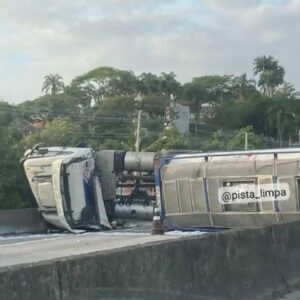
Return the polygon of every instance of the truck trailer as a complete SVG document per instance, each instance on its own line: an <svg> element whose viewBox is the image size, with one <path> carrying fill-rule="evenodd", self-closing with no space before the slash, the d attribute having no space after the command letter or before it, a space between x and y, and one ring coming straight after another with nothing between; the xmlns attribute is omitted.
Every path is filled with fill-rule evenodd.
<svg viewBox="0 0 300 300"><path fill-rule="evenodd" d="M287 149L275 149L240 151L215 152L169 155L161 157L158 169L156 173L158 193L163 211L169 227L252 227L281 222L300 220L300 148L289 148Z"/></svg>

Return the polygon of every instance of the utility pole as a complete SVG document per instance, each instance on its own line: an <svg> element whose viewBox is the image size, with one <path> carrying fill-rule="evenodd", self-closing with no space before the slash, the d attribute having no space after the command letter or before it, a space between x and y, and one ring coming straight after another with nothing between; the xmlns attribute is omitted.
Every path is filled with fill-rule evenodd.
<svg viewBox="0 0 300 300"><path fill-rule="evenodd" d="M248 132L245 132L245 150L248 150Z"/></svg>
<svg viewBox="0 0 300 300"><path fill-rule="evenodd" d="M137 127L136 132L136 136L135 151L138 152L140 151L140 129L141 113L143 111L139 110L138 112Z"/></svg>

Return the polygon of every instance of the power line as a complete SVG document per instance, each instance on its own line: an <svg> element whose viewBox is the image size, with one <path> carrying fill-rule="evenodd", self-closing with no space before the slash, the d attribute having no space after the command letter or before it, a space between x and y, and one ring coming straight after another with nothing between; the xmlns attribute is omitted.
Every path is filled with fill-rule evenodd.
<svg viewBox="0 0 300 300"><path fill-rule="evenodd" d="M127 117L104 116L90 116L77 114L67 113L46 112L40 112L27 110L21 111L23 110L16 110L12 108L4 108L0 107L0 111L8 112L16 114L23 116L27 114L38 115L44 114L48 116L57 117L71 117L82 120L94 121L94 120L115 121L125 122L129 122L131 123L133 119L128 117L130 116L128 114Z"/></svg>

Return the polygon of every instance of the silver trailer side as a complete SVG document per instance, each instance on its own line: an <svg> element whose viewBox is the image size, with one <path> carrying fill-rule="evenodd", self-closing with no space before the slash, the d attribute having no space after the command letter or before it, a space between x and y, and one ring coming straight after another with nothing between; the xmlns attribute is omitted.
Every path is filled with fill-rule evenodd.
<svg viewBox="0 0 300 300"><path fill-rule="evenodd" d="M205 226L238 227L258 226L268 224L300 219L299 199L300 183L300 149L273 149L271 150L224 152L175 155L161 158L160 172L162 205L166 218L173 224L181 226ZM219 189L228 185L232 186L240 184L269 185L267 184L285 183L289 186L290 194L288 199L284 201L261 201L238 204L223 204L219 198Z"/></svg>

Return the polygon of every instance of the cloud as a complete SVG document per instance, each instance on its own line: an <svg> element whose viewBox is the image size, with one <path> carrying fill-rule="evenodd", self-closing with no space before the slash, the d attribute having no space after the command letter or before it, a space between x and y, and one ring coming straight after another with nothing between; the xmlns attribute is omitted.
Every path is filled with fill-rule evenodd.
<svg viewBox="0 0 300 300"><path fill-rule="evenodd" d="M141 72L167 72L174 71L183 82L204 74L239 74L246 72L252 77L252 62L257 55L269 54L275 56L286 70L287 79L295 83L299 82L298 71L299 67L297 50L300 42L296 39L300 24L300 0L279 1L239 0L204 0L200 1L194 0L153 0L149 1L131 0L126 1L118 0L103 1L95 0L24 0L20 1L0 0L0 75L3 79L0 88L0 97L10 101L18 102L39 96L44 75L51 73L60 73L67 83L76 76L102 65Z"/></svg>
<svg viewBox="0 0 300 300"><path fill-rule="evenodd" d="M222 27L223 34L222 35L227 41L235 37L236 42L233 48L234 56L242 61L244 57L248 61L258 55L269 54L275 56L284 67L286 69L287 79L296 84L298 89L300 89L297 59L297 49L300 45L300 41L297 38L298 32L300 28L300 0L280 1L241 1L235 0L219 1L213 0L211 1L206 1L207 5L214 12ZM235 70L239 69L237 64L235 64ZM248 67L242 66L246 69Z"/></svg>

